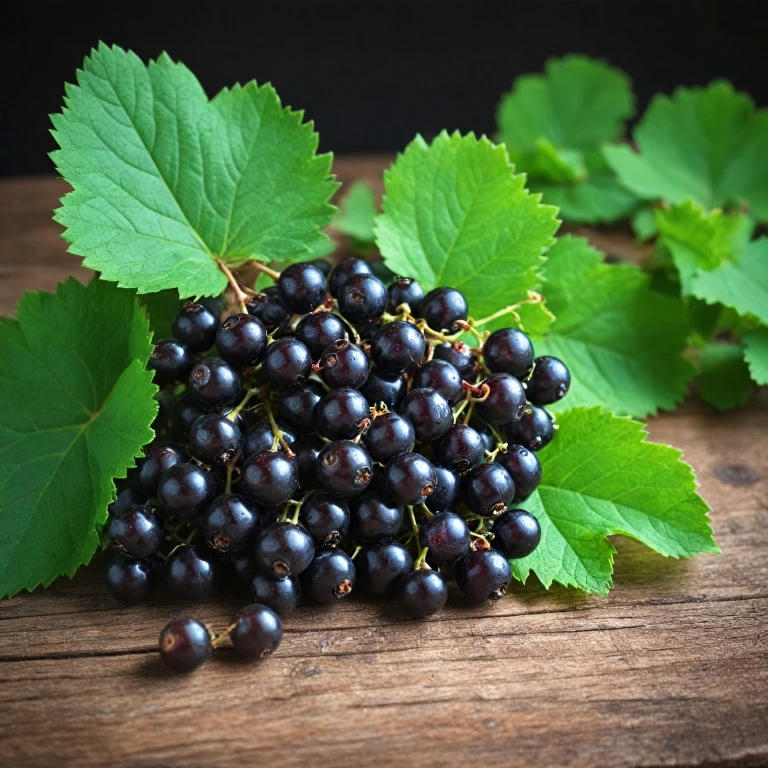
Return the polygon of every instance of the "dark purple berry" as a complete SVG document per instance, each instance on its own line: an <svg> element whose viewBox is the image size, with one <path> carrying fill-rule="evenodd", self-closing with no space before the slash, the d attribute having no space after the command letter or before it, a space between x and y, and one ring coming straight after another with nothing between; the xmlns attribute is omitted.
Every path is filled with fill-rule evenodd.
<svg viewBox="0 0 768 768"><path fill-rule="evenodd" d="M419 546L428 548L431 561L440 566L450 566L469 552L471 539L469 529L465 521L458 515L450 511L444 511L436 514L422 522L419 531Z"/></svg>
<svg viewBox="0 0 768 768"><path fill-rule="evenodd" d="M485 455L485 449L482 439L475 429L467 425L459 424L453 424L442 437L433 444L434 460L436 464L449 467L460 474L483 462Z"/></svg>
<svg viewBox="0 0 768 768"><path fill-rule="evenodd" d="M212 549L224 553L242 552L249 549L261 530L262 525L261 514L254 504L240 494L224 493L215 499L207 509L203 517L202 530L206 542Z"/></svg>
<svg viewBox="0 0 768 768"><path fill-rule="evenodd" d="M357 572L360 585L366 592L377 595L394 594L403 578L412 570L412 558L408 551L397 541L388 537L380 537L364 546L357 558Z"/></svg>
<svg viewBox="0 0 768 768"><path fill-rule="evenodd" d="M152 557L159 549L163 541L165 533L163 524L151 507L143 505L136 505L129 507L111 519L108 530L110 541L115 548L123 554L134 559L146 559Z"/></svg>
<svg viewBox="0 0 768 768"><path fill-rule="evenodd" d="M217 328L219 324L218 317L201 303L189 301L184 304L175 317L172 323L173 337L186 344L191 352L203 352L211 348L215 340Z"/></svg>
<svg viewBox="0 0 768 768"><path fill-rule="evenodd" d="M206 464L227 464L241 448L243 444L243 434L237 425L226 417L218 414L207 414L200 417L191 428L189 436L189 448L192 455L198 460Z"/></svg>
<svg viewBox="0 0 768 768"><path fill-rule="evenodd" d="M317 430L317 407L320 401L325 396L326 391L321 385L314 381L309 381L301 386L280 390L278 400L278 414L283 422L302 434L307 434Z"/></svg>
<svg viewBox="0 0 768 768"><path fill-rule="evenodd" d="M453 413L450 406L444 397L434 390L428 389L412 389L403 400L399 410L402 416L413 424L417 440L421 442L431 442L444 436L453 423Z"/></svg>
<svg viewBox="0 0 768 768"><path fill-rule="evenodd" d="M289 615L298 605L301 595L301 589L298 577L290 577L280 580L276 580L261 572L256 572L252 579L250 586L250 592L254 602L259 603L266 606L282 617Z"/></svg>
<svg viewBox="0 0 768 768"><path fill-rule="evenodd" d="M317 545L338 545L346 535L349 528L350 518L350 511L344 499L334 494L323 492L318 492L311 495L305 499L301 507L299 520L310 534Z"/></svg>
<svg viewBox="0 0 768 768"><path fill-rule="evenodd" d="M500 425L509 423L520 419L526 407L525 391L519 381L509 374L500 373L491 375L478 386L483 390L488 386L488 392L482 401L478 401L475 406L478 415L487 422Z"/></svg>
<svg viewBox="0 0 768 768"><path fill-rule="evenodd" d="M407 393L407 383L405 378L398 374L388 374L373 366L366 381L360 388L360 391L366 398L370 406L377 407L383 403L389 410L393 411L397 409Z"/></svg>
<svg viewBox="0 0 768 768"><path fill-rule="evenodd" d="M320 360L321 375L326 384L332 388L349 387L356 389L363 385L368 377L369 361L367 356L360 347L346 339L341 339L334 342L324 350Z"/></svg>
<svg viewBox="0 0 768 768"><path fill-rule="evenodd" d="M462 342L456 342L452 344L448 343L440 344L434 347L433 359L440 360L444 360L452 364L459 372L463 380L472 383L477 375L475 360L469 346Z"/></svg>
<svg viewBox="0 0 768 768"><path fill-rule="evenodd" d="M407 277L397 277L395 281L388 287L389 299L389 311L393 313L403 304L407 304L412 315L418 316L421 301L425 295L425 291L419 282Z"/></svg>
<svg viewBox="0 0 768 768"><path fill-rule="evenodd" d="M483 347L483 355L487 368L493 373L507 373L520 380L527 378L533 366L534 358L534 350L530 338L522 331L512 328L505 328L493 332L486 341Z"/></svg>
<svg viewBox="0 0 768 768"><path fill-rule="evenodd" d="M402 580L398 588L398 598L401 609L411 618L425 618L443 609L447 600L448 590L445 580L438 572L430 569L419 569L407 574Z"/></svg>
<svg viewBox="0 0 768 768"><path fill-rule="evenodd" d="M523 558L532 553L538 545L541 537L541 529L538 521L535 516L524 510L512 509L504 513L494 521L492 529L493 537L492 546L509 559Z"/></svg>
<svg viewBox="0 0 768 768"><path fill-rule="evenodd" d="M168 623L160 634L159 643L160 656L164 664L170 669L177 672L191 672L198 668L208 660L212 653L212 639L209 631L202 623L190 618L177 618Z"/></svg>
<svg viewBox="0 0 768 768"><path fill-rule="evenodd" d="M435 466L436 484L433 494L427 498L426 503L427 507L433 512L438 512L448 510L456 510L461 502L462 488L461 477L455 472L448 467Z"/></svg>
<svg viewBox="0 0 768 768"><path fill-rule="evenodd" d="M436 474L433 465L420 454L412 452L404 452L392 458L385 468L385 480L387 491L392 500L401 505L408 506L424 502L434 493L436 482Z"/></svg>
<svg viewBox="0 0 768 768"><path fill-rule="evenodd" d="M385 464L394 456L400 453L413 450L415 440L415 433L412 423L396 413L385 413L376 417L365 434L363 440L372 458L376 461Z"/></svg>
<svg viewBox="0 0 768 768"><path fill-rule="evenodd" d="M423 334L415 325L400 320L384 324L377 332L371 342L371 355L374 362L381 371L392 374L402 374L416 369L423 358L426 350L426 344Z"/></svg>
<svg viewBox="0 0 768 768"><path fill-rule="evenodd" d="M262 370L268 382L280 390L305 384L311 373L312 360L309 351L304 344L294 338L287 337L278 339L268 346L267 350L262 363Z"/></svg>
<svg viewBox="0 0 768 768"><path fill-rule="evenodd" d="M366 262L358 258L353 257L349 257L338 263L332 270L328 279L328 290L332 297L336 298L341 287L344 282L353 275L372 274L370 267Z"/></svg>
<svg viewBox="0 0 768 768"><path fill-rule="evenodd" d="M326 279L322 272L314 265L307 262L290 264L283 269L277 282L277 290L280 301L288 310L296 314L307 314L323 303L326 292Z"/></svg>
<svg viewBox="0 0 768 768"><path fill-rule="evenodd" d="M243 455L247 458L257 453L271 450L275 439L271 423L267 420L263 420L252 425L245 434L243 445ZM290 447L298 440L298 434L292 428L278 421L277 426L281 433L284 440ZM282 446L278 441L276 449L282 451Z"/></svg>
<svg viewBox="0 0 768 768"><path fill-rule="evenodd" d="M432 360L422 364L416 371L413 378L413 388L427 388L435 390L445 398L452 407L464 399L465 393L462 384L462 377L457 369L451 364L444 360Z"/></svg>
<svg viewBox="0 0 768 768"><path fill-rule="evenodd" d="M267 347L267 333L263 323L257 318L248 314L236 314L227 318L218 329L216 335L216 347L219 355L232 364L238 366L255 366L261 362Z"/></svg>
<svg viewBox="0 0 768 768"><path fill-rule="evenodd" d="M246 308L249 314L259 319L268 331L274 330L290 319L291 315L290 311L283 306L278 296L276 286L270 286L255 295L247 305Z"/></svg>
<svg viewBox="0 0 768 768"><path fill-rule="evenodd" d="M340 287L337 298L339 310L342 316L353 324L363 324L371 321L381 316L386 309L388 301L388 295L386 287L376 276L364 274L358 274L350 277Z"/></svg>
<svg viewBox="0 0 768 768"><path fill-rule="evenodd" d="M331 546L322 546L316 550L312 561L304 575L304 582L307 593L320 603L330 604L347 597L351 592L356 582L356 571L355 564L346 553Z"/></svg>
<svg viewBox="0 0 768 768"><path fill-rule="evenodd" d="M431 329L438 331L444 331L453 332L458 330L457 321L462 320L466 321L468 314L468 305L466 299L458 290L448 287L439 287L432 290L422 299L419 310L419 317L423 318Z"/></svg>
<svg viewBox="0 0 768 768"><path fill-rule="evenodd" d="M348 387L344 387L329 391L317 405L317 423L320 433L331 440L336 440L355 437L366 426L366 420L370 421L370 408L365 397L356 390Z"/></svg>
<svg viewBox="0 0 768 768"><path fill-rule="evenodd" d="M240 484L244 493L258 504L267 507L276 506L283 503L292 497L298 487L298 470L295 459L288 458L283 452L266 450L252 455L242 465Z"/></svg>
<svg viewBox="0 0 768 768"><path fill-rule="evenodd" d="M137 477L139 485L147 496L154 496L157 492L159 480L163 473L171 467L184 462L183 452L177 447L170 445L156 445L148 449L144 458L139 462Z"/></svg>
<svg viewBox="0 0 768 768"><path fill-rule="evenodd" d="M238 370L221 357L207 357L196 364L192 369L189 376L189 387L200 400L207 405L216 406L230 405L235 402L240 394L242 386L242 378Z"/></svg>
<svg viewBox="0 0 768 768"><path fill-rule="evenodd" d="M318 312L306 315L298 324L295 331L297 339L306 345L313 360L317 360L333 342L343 339L347 331L341 319L336 315L330 312L318 311Z"/></svg>
<svg viewBox="0 0 768 768"><path fill-rule="evenodd" d="M455 576L457 584L462 592L473 602L495 601L501 599L506 593L511 576L511 570L507 559L496 550L492 549L484 549L472 552L460 560L456 565Z"/></svg>
<svg viewBox="0 0 768 768"><path fill-rule="evenodd" d="M350 530L360 541L369 541L383 535L395 536L399 534L403 519L404 511L403 507L393 503L385 493L374 490L366 493L354 499L350 506Z"/></svg>
<svg viewBox="0 0 768 768"><path fill-rule="evenodd" d="M254 547L255 561L257 566L263 571L276 579L283 579L289 576L297 576L306 569L311 561L314 550L314 542L311 536L303 527L287 522L277 522L264 529L256 540Z"/></svg>
<svg viewBox="0 0 768 768"><path fill-rule="evenodd" d="M279 646L282 639L283 628L281 619L276 612L264 605L256 603L243 608L236 613L232 623L234 625L229 634L233 647L240 653L248 658L255 659L263 659L272 654Z"/></svg>
<svg viewBox="0 0 768 768"><path fill-rule="evenodd" d="M151 594L154 584L154 576L150 565L145 561L133 559L121 554L111 560L106 569L106 589L113 598L124 605L130 606L145 602Z"/></svg>
<svg viewBox="0 0 768 768"><path fill-rule="evenodd" d="M153 379L158 386L162 387L177 381L181 381L187 378L194 363L191 352L186 344L175 339L169 338L160 340L154 344L148 363L148 367L155 372Z"/></svg>
<svg viewBox="0 0 768 768"><path fill-rule="evenodd" d="M529 404L520 420L507 425L506 430L507 436L510 442L521 445L533 451L537 451L549 444L554 435L554 424L548 412L543 408Z"/></svg>
<svg viewBox="0 0 768 768"><path fill-rule="evenodd" d="M520 445L509 445L505 451L499 452L495 461L505 468L512 478L515 485L515 494L512 502L520 501L528 497L539 486L542 476L542 468L538 458L535 453Z"/></svg>
<svg viewBox="0 0 768 768"><path fill-rule="evenodd" d="M351 441L339 440L328 444L320 451L316 463L318 480L325 489L346 498L360 494L368 487L373 478L373 462L367 451L361 446Z"/></svg>
<svg viewBox="0 0 768 768"><path fill-rule="evenodd" d="M199 546L181 545L170 554L165 565L165 577L170 589L175 595L183 600L194 602L204 601L213 595L216 587L218 562L214 554L205 548Z"/></svg>
<svg viewBox="0 0 768 768"><path fill-rule="evenodd" d="M475 514L483 516L496 516L502 513L512 501L514 497L514 484L510 476L501 465L494 463L485 463L472 468L463 476L463 499L468 508Z"/></svg>
<svg viewBox="0 0 768 768"><path fill-rule="evenodd" d="M526 384L526 392L528 400L535 405L540 406L548 405L557 402L567 394L570 384L570 372L563 362L556 357L548 356L536 357L533 372Z"/></svg>
<svg viewBox="0 0 768 768"><path fill-rule="evenodd" d="M158 486L158 500L169 517L180 519L192 519L200 516L216 496L216 480L210 471L191 463L182 463L171 467L162 474Z"/></svg>

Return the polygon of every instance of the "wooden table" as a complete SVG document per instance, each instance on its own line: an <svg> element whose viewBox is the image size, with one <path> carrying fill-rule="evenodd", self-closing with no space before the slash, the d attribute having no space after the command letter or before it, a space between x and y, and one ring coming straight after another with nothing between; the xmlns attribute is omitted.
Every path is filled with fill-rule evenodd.
<svg viewBox="0 0 768 768"><path fill-rule="evenodd" d="M651 438L679 446L697 471L723 555L668 561L632 541L618 538L614 589L608 598L589 597L570 589L513 586L509 597L496 605L471 606L453 593L447 610L427 622L406 621L392 603L357 596L335 608L304 606L288 619L280 652L264 664L250 665L226 650L192 677L166 674L156 654L158 632L170 617L189 613L221 629L242 601L226 597L191 608L161 594L148 606L121 608L104 592L102 556L72 580L0 603L0 763L4 765L210 765L233 762L257 766L382 765L547 766L768 765L768 400L764 394L745 408L720 416L695 400L650 422ZM65 186L52 178L0 181L0 313L9 314L23 289L51 289L66 275L89 276L66 251L49 214ZM382 158L357 158L336 163L341 179L380 178ZM603 237L601 246L621 252L623 241Z"/></svg>

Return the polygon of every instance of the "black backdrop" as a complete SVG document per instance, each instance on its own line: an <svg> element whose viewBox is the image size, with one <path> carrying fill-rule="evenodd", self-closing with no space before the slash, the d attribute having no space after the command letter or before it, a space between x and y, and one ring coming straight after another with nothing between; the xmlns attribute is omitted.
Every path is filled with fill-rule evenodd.
<svg viewBox="0 0 768 768"><path fill-rule="evenodd" d="M765 52L768 5L764 0L666 0L592 0L504 2L493 0L441 0L378 1L288 0L242 3L163 0L122 0L37 2L26 0L0 18L3 89L0 98L0 176L52 171L47 154L53 147L47 115L60 109L64 81L72 79L85 54L98 39L134 49L145 60L163 50L190 66L210 94L235 81L272 81L286 104L305 109L320 131L322 149L343 153L401 149L417 131L430 137L443 128L493 133L495 104L517 74L538 71L549 56L578 51L605 58L632 76L641 109L655 91L670 92L677 84L704 84L716 77L729 77L738 88L749 91L760 106L768 104Z"/></svg>

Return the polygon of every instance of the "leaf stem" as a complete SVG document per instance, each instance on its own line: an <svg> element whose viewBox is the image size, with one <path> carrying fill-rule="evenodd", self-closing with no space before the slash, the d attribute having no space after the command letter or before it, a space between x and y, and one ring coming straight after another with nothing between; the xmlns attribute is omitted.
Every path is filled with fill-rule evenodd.
<svg viewBox="0 0 768 768"><path fill-rule="evenodd" d="M247 314L246 305L249 297L241 288L237 280L232 272L226 264L222 260L217 258L216 263L225 276L234 294L235 298L239 305L243 314Z"/></svg>
<svg viewBox="0 0 768 768"><path fill-rule="evenodd" d="M279 279L281 273L277 271L270 268L265 264L256 260L252 261L252 266L258 271L262 272L267 275L275 281Z"/></svg>

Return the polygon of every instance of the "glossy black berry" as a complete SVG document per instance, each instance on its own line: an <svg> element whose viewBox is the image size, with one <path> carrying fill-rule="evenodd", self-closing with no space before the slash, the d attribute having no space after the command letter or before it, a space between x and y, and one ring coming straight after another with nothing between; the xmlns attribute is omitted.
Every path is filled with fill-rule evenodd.
<svg viewBox="0 0 768 768"><path fill-rule="evenodd" d="M369 361L367 356L360 347L346 339L341 339L334 342L324 350L320 360L321 369L320 374L326 384L332 388L347 387L358 389L367 380L369 368Z"/></svg>
<svg viewBox="0 0 768 768"><path fill-rule="evenodd" d="M462 377L458 370L450 363L444 360L431 360L421 365L416 371L413 378L413 388L427 388L435 390L445 398L451 406L455 405L466 395L462 386Z"/></svg>
<svg viewBox="0 0 768 768"><path fill-rule="evenodd" d="M415 325L404 321L396 321L382 325L371 341L371 356L379 370L392 374L402 374L416 369L423 358L426 350L426 344L423 334Z"/></svg>
<svg viewBox="0 0 768 768"><path fill-rule="evenodd" d="M514 499L514 484L510 476L501 465L494 463L485 463L472 468L463 476L463 501L473 513L483 516L495 516L501 514Z"/></svg>
<svg viewBox="0 0 768 768"><path fill-rule="evenodd" d="M313 490L318 487L319 483L317 475L317 459L321 451L325 444L318 435L308 435L301 438L291 446L296 456L296 460L299 476L299 489L303 491Z"/></svg>
<svg viewBox="0 0 768 768"><path fill-rule="evenodd" d="M299 519L302 524L310 534L317 545L335 545L341 542L349 529L350 517L350 511L348 505L340 496L326 492L317 492L307 497L301 507Z"/></svg>
<svg viewBox="0 0 768 768"><path fill-rule="evenodd" d="M204 352L213 346L219 321L218 317L201 303L189 301L184 304L175 317L172 323L172 331L174 338L185 343L191 352Z"/></svg>
<svg viewBox="0 0 768 768"><path fill-rule="evenodd" d="M254 545L255 562L260 569L274 578L281 579L291 576L297 576L306 569L311 561L314 550L314 542L311 536L303 527L287 522L277 522L264 529L257 539Z"/></svg>
<svg viewBox="0 0 768 768"><path fill-rule="evenodd" d="M387 537L380 537L364 546L356 559L358 580L359 584L366 592L377 595L394 594L403 578L412 570L412 558L408 551L397 540Z"/></svg>
<svg viewBox="0 0 768 768"><path fill-rule="evenodd" d="M433 444L434 460L436 464L449 467L458 473L462 473L483 462L485 455L485 447L481 438L477 431L468 425L458 424L453 424L442 437Z"/></svg>
<svg viewBox="0 0 768 768"><path fill-rule="evenodd" d="M313 259L310 263L317 267L327 279L330 274L332 270L332 264L325 259L319 258L317 259Z"/></svg>
<svg viewBox="0 0 768 768"><path fill-rule="evenodd" d="M301 589L298 577L290 577L280 580L276 580L261 572L257 572L252 578L250 586L250 593L254 601L266 606L282 617L288 616L298 605L301 595Z"/></svg>
<svg viewBox="0 0 768 768"><path fill-rule="evenodd" d="M525 557L533 552L539 544L541 536L541 529L538 521L535 516L524 510L518 509L512 509L504 513L495 520L492 529L494 536L491 543L493 547L501 552L507 559L513 559Z"/></svg>
<svg viewBox="0 0 768 768"><path fill-rule="evenodd" d="M306 434L313 432L317 429L317 405L327 392L321 385L314 381L309 381L301 386L280 390L278 400L278 413L282 422L295 429L297 433Z"/></svg>
<svg viewBox="0 0 768 768"><path fill-rule="evenodd" d="M115 548L123 554L134 559L146 559L152 557L159 549L163 541L165 533L163 524L152 508L144 505L136 505L129 507L111 519L108 530L110 541Z"/></svg>
<svg viewBox="0 0 768 768"><path fill-rule="evenodd" d="M195 421L207 411L202 403L195 397L193 393L187 390L180 400L177 407L175 418L178 433L180 438L186 439L191 428Z"/></svg>
<svg viewBox="0 0 768 768"><path fill-rule="evenodd" d="M395 281L388 287L389 297L389 311L394 314L398 307L404 304L408 305L412 315L418 316L421 301L425 295L425 291L419 282L413 279L406 277L397 277Z"/></svg>
<svg viewBox="0 0 768 768"><path fill-rule="evenodd" d="M290 319L292 313L282 305L278 296L276 286L270 286L254 296L246 307L249 314L261 320L267 330L270 331L274 330Z"/></svg>
<svg viewBox="0 0 768 768"><path fill-rule="evenodd" d="M447 343L440 344L434 347L433 359L440 360L444 360L452 364L459 372L463 380L472 383L477 376L475 359L471 352L471 348L462 342L456 342L452 344Z"/></svg>
<svg viewBox="0 0 768 768"><path fill-rule="evenodd" d="M267 450L254 454L247 459L242 466L240 484L244 493L258 504L267 507L276 506L283 503L292 497L298 487L298 470L295 459L288 458L283 452Z"/></svg>
<svg viewBox="0 0 768 768"><path fill-rule="evenodd" d="M556 357L548 356L536 357L534 371L526 383L528 400L535 405L540 406L548 405L557 402L567 394L571 379L570 372L564 363Z"/></svg>
<svg viewBox="0 0 768 768"><path fill-rule="evenodd" d="M295 338L289 337L278 339L268 346L267 350L262 363L262 370L267 380L278 389L285 389L305 384L311 373L312 360L309 351L306 346Z"/></svg>
<svg viewBox="0 0 768 768"><path fill-rule="evenodd" d="M244 585L248 585L255 576L258 570L256 566L251 547L248 551L242 552L237 552L226 555L225 560L229 567L240 582Z"/></svg>
<svg viewBox="0 0 768 768"><path fill-rule="evenodd" d="M486 366L492 373L507 373L520 380L527 378L533 366L534 358L534 349L530 339L524 332L513 328L505 328L493 332L486 341L483 347L483 354Z"/></svg>
<svg viewBox="0 0 768 768"><path fill-rule="evenodd" d="M114 516L118 515L126 509L134 505L142 505L147 499L149 494L143 491L138 485L132 484L127 484L119 487L115 500L108 505L108 511L110 516ZM156 495L156 486L155 489L151 495Z"/></svg>
<svg viewBox="0 0 768 768"><path fill-rule="evenodd" d="M406 575L402 580L398 588L398 598L401 609L411 618L425 618L443 609L447 600L448 590L445 580L438 572L430 569L418 569Z"/></svg>
<svg viewBox="0 0 768 768"><path fill-rule="evenodd" d="M208 660L212 653L212 639L209 631L202 623L190 618L177 618L168 623L161 633L159 640L159 648L161 660L170 669L177 672L191 672L198 668Z"/></svg>
<svg viewBox="0 0 768 768"><path fill-rule="evenodd" d="M189 435L189 448L192 455L198 460L205 464L227 464L241 448L243 444L243 434L237 425L226 417L218 414L207 414L200 417L191 428Z"/></svg>
<svg viewBox="0 0 768 768"><path fill-rule="evenodd" d="M554 424L551 417L546 410L529 403L520 420L507 425L506 430L508 440L513 443L521 445L533 451L537 451L549 444L554 435Z"/></svg>
<svg viewBox="0 0 768 768"><path fill-rule="evenodd" d="M263 659L269 656L279 647L283 635L282 621L276 612L264 605L255 603L242 609L236 613L232 621L233 627L229 633L230 639L235 649L241 654L250 659Z"/></svg>
<svg viewBox="0 0 768 768"><path fill-rule="evenodd" d="M314 265L307 262L290 264L283 269L277 281L278 296L282 304L290 311L296 314L305 314L312 311L323 302L326 292L326 279L322 272Z"/></svg>
<svg viewBox="0 0 768 768"><path fill-rule="evenodd" d="M359 331L360 340L372 340L383 325L382 320L377 320L364 324Z"/></svg>
<svg viewBox="0 0 768 768"><path fill-rule="evenodd" d="M154 371L153 382L162 387L177 381L186 380L194 362L192 354L187 345L180 341L166 338L155 343L147 366Z"/></svg>
<svg viewBox="0 0 768 768"><path fill-rule="evenodd" d="M419 316L424 319L429 327L436 331L444 331L453 332L457 330L456 321L467 319L469 310L467 302L463 295L458 290L448 287L438 287L429 292L422 300L420 305Z"/></svg>
<svg viewBox="0 0 768 768"><path fill-rule="evenodd" d="M180 519L192 519L200 516L216 496L216 480L211 472L195 464L189 463L182 463L171 467L162 474L158 486L158 500L169 517Z"/></svg>
<svg viewBox="0 0 768 768"><path fill-rule="evenodd" d="M342 316L354 324L363 324L371 321L381 316L386 309L388 301L388 295L386 287L383 282L373 275L359 274L350 277L343 283L338 292L337 298L339 310Z"/></svg>
<svg viewBox="0 0 768 768"><path fill-rule="evenodd" d="M154 585L154 576L150 565L145 561L133 559L121 554L111 560L106 569L106 585L108 593L116 600L124 605L131 606L148 600Z"/></svg>
<svg viewBox="0 0 768 768"><path fill-rule="evenodd" d="M295 333L297 339L306 345L313 360L317 360L333 342L344 338L347 331L341 319L333 313L321 311L304 316L297 325Z"/></svg>
<svg viewBox="0 0 768 768"><path fill-rule="evenodd" d="M469 425L473 427L480 437L486 451L493 452L497 447L498 441L490 427L486 424L477 420L472 420Z"/></svg>
<svg viewBox="0 0 768 768"><path fill-rule="evenodd" d="M214 554L205 548L200 546L181 545L169 555L165 565L165 577L171 591L180 599L192 602L199 602L210 598L215 592L218 562Z"/></svg>
<svg viewBox="0 0 768 768"><path fill-rule="evenodd" d="M379 406L383 403L390 411L396 410L407 393L407 383L405 378L398 374L389 374L374 367L370 371L367 380L360 388L360 392L364 395L371 406Z"/></svg>
<svg viewBox="0 0 768 768"><path fill-rule="evenodd" d="M332 297L336 298L341 287L346 280L354 275L368 275L372 274L371 269L367 263L361 259L353 257L349 257L341 261L333 268L328 279L328 290Z"/></svg>
<svg viewBox="0 0 768 768"><path fill-rule="evenodd" d="M356 581L356 571L355 564L346 553L331 546L322 546L316 550L312 561L305 573L303 578L306 592L320 603L330 604L346 597L351 593Z"/></svg>
<svg viewBox="0 0 768 768"><path fill-rule="evenodd" d="M189 379L189 387L203 403L213 406L221 406L233 404L240 395L242 385L242 378L238 370L221 357L208 357L197 363L190 372Z"/></svg>
<svg viewBox="0 0 768 768"><path fill-rule="evenodd" d="M488 386L488 393L482 401L478 401L475 405L476 411L481 418L492 424L507 424L521 418L526 406L525 391L519 381L511 375L504 373L498 373L490 376L479 385L481 389Z"/></svg>
<svg viewBox="0 0 768 768"><path fill-rule="evenodd" d="M249 549L261 531L262 523L260 512L252 502L239 494L225 493L216 498L207 509L203 517L202 530L205 540L209 547L222 553L231 553L242 552Z"/></svg>
<svg viewBox="0 0 768 768"><path fill-rule="evenodd" d="M387 491L391 499L397 503L406 506L413 505L426 501L434 492L437 478L433 465L420 454L413 452L404 452L391 459L385 468L385 480Z"/></svg>
<svg viewBox="0 0 768 768"><path fill-rule="evenodd" d="M512 502L523 500L535 490L541 482L542 474L542 468L538 458L535 453L520 445L508 445L507 450L499 452L495 461L505 468L512 478L515 485L515 494Z"/></svg>
<svg viewBox="0 0 768 768"><path fill-rule="evenodd" d="M415 432L413 426L409 421L398 414L389 412L379 415L372 422L363 439L366 446L372 458L376 461L385 464L394 456L400 453L413 450L415 440Z"/></svg>
<svg viewBox="0 0 768 768"><path fill-rule="evenodd" d="M458 509L459 503L461 502L462 488L461 478L456 472L449 468L440 466L435 466L436 483L434 492L425 502L430 511L435 512Z"/></svg>
<svg viewBox="0 0 768 768"><path fill-rule="evenodd" d="M373 490L353 499L350 505L350 530L360 541L369 541L383 535L395 536L399 534L403 519L404 511L403 507L396 504L383 491Z"/></svg>
<svg viewBox="0 0 768 768"><path fill-rule="evenodd" d="M171 467L184 462L184 456L182 450L172 445L156 445L148 449L144 458L139 462L137 476L138 483L142 491L149 496L156 496L159 480L163 473Z"/></svg>
<svg viewBox="0 0 768 768"><path fill-rule="evenodd" d="M368 487L373 478L373 461L365 448L351 441L339 440L328 444L320 451L316 464L318 479L323 488L346 498L360 494Z"/></svg>
<svg viewBox="0 0 768 768"><path fill-rule="evenodd" d="M354 389L347 387L332 390L324 396L317 406L317 423L320 433L332 440L355 437L365 426L365 420L370 420L370 408L366 399L361 393Z"/></svg>
<svg viewBox="0 0 768 768"><path fill-rule="evenodd" d="M431 442L439 439L446 433L453 423L453 413L450 406L444 397L434 390L430 389L412 389L403 400L399 409L401 415L411 422L414 428L417 440L421 442Z"/></svg>
<svg viewBox="0 0 768 768"><path fill-rule="evenodd" d="M495 549L473 551L458 562L455 569L456 582L462 592L473 602L495 601L501 599L506 593L511 576L511 570L507 559Z"/></svg>
<svg viewBox="0 0 768 768"><path fill-rule="evenodd" d="M257 318L249 314L236 314L227 318L218 328L215 341L218 354L232 364L239 366L254 366L260 364L267 347L267 332L263 323Z"/></svg>
<svg viewBox="0 0 768 768"><path fill-rule="evenodd" d="M274 434L271 424L267 419L256 423L249 427L244 436L243 449L243 455L247 458L257 453L271 450L274 440ZM282 422L277 422L278 429L281 431L283 438L290 447L298 440L298 433ZM281 451L284 450L278 441L276 448Z"/></svg>
<svg viewBox="0 0 768 768"><path fill-rule="evenodd" d="M450 566L469 552L471 538L467 524L459 515L450 511L444 511L424 520L419 529L419 543L421 547L428 547L431 561L440 566Z"/></svg>

